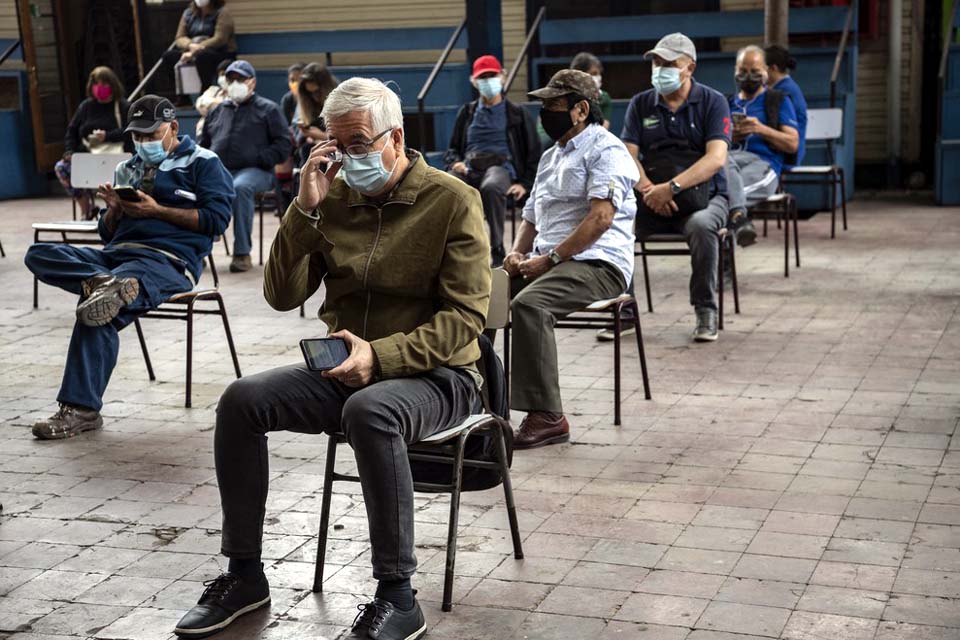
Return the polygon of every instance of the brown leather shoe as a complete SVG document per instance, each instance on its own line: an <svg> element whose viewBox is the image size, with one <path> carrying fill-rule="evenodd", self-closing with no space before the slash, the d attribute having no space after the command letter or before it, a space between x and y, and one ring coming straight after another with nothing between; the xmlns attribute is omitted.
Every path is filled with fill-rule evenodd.
<svg viewBox="0 0 960 640"><path fill-rule="evenodd" d="M563 414L535 411L527 414L514 436L514 449L525 449L569 441L569 423Z"/></svg>

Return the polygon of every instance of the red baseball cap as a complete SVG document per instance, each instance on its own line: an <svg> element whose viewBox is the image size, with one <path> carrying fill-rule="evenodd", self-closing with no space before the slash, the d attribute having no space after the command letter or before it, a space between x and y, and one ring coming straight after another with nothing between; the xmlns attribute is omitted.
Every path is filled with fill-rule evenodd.
<svg viewBox="0 0 960 640"><path fill-rule="evenodd" d="M476 79L481 75L487 73L499 73L503 70L501 64L495 56L491 55L484 55L479 57L474 61L472 69L472 79Z"/></svg>

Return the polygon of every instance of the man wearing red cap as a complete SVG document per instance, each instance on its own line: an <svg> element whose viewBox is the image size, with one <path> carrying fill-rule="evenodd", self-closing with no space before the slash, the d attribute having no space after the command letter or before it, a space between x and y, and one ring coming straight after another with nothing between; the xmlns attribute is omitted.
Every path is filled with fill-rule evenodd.
<svg viewBox="0 0 960 640"><path fill-rule="evenodd" d="M444 157L447 170L480 191L485 217L490 230L492 265L499 266L504 260L503 232L507 197L511 196L519 201L529 192L535 177L541 150L534 123L523 108L512 103L503 96L503 69L497 57L485 54L475 60L472 68L471 83L478 91L480 98L463 106L457 116L449 148Z"/></svg>

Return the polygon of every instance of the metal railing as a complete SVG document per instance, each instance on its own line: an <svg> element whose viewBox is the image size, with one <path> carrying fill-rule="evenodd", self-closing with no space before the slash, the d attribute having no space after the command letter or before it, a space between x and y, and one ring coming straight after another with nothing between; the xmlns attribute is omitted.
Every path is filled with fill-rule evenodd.
<svg viewBox="0 0 960 640"><path fill-rule="evenodd" d="M524 62L534 38L538 33L540 25L545 17L546 7L542 6L538 12L527 35L522 47L506 79L504 89L504 93L509 91L521 65Z"/></svg>
<svg viewBox="0 0 960 640"><path fill-rule="evenodd" d="M427 151L425 100L442 68L445 64L462 33L466 26L467 21L465 17L453 33L417 96L419 132L419 145L422 152Z"/></svg>
<svg viewBox="0 0 960 640"><path fill-rule="evenodd" d="M163 63L163 55L162 55L151 68L140 83L130 94L127 99L131 102L133 102L153 78ZM171 43L164 53L168 52L175 47L175 43Z"/></svg>
<svg viewBox="0 0 960 640"><path fill-rule="evenodd" d="M856 15L858 2L857 0L853 0L850 5L848 10L837 53L835 58L830 80L830 107L834 108L836 104L837 85L841 66L845 53L849 39L854 17Z"/></svg>
<svg viewBox="0 0 960 640"><path fill-rule="evenodd" d="M21 41L18 39L11 44L0 56L0 64L3 64L16 50L21 45Z"/></svg>

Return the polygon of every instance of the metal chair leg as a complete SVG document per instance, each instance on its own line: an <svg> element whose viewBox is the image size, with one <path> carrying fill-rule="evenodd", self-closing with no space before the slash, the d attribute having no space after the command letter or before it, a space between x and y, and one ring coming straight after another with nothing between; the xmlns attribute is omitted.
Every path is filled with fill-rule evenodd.
<svg viewBox="0 0 960 640"><path fill-rule="evenodd" d="M263 201L261 200L258 205L259 219L259 255L258 264L262 266L263 264L263 254L264 232L264 210Z"/></svg>
<svg viewBox="0 0 960 640"><path fill-rule="evenodd" d="M237 378L242 377L241 370L239 364L238 357L230 328L227 314L223 300L218 293L216 298L223 323L225 333L236 375Z"/></svg>
<svg viewBox="0 0 960 640"><path fill-rule="evenodd" d="M304 304L301 304L300 307L299 313L301 318L305 318L305 311Z"/></svg>
<svg viewBox="0 0 960 640"><path fill-rule="evenodd" d="M784 231L784 275L785 279L789 277L789 254L790 236L789 213L785 213L786 219L783 227ZM787 206L785 211L789 211L789 202ZM778 214L778 220L779 218L779 212Z"/></svg>
<svg viewBox="0 0 960 640"><path fill-rule="evenodd" d="M634 323L639 355L643 384L644 386L645 398L650 401L652 398L646 360L643 340L642 335L638 304L634 301L632 301Z"/></svg>
<svg viewBox="0 0 960 640"><path fill-rule="evenodd" d="M836 194L837 187L836 180L836 176L835 172L832 172L830 178L830 191L831 213L831 239L835 239L836 217L836 211L837 207Z"/></svg>
<svg viewBox="0 0 960 640"><path fill-rule="evenodd" d="M513 492L504 434L503 429L510 427L502 424L498 425L496 437L498 446L498 460L500 468L509 523L510 527L515 559L524 559L523 550Z"/></svg>
<svg viewBox="0 0 960 640"><path fill-rule="evenodd" d="M231 253L229 243L227 238L226 235L222 235L221 238L224 244L225 250L227 256L231 256Z"/></svg>
<svg viewBox="0 0 960 640"><path fill-rule="evenodd" d="M641 248L641 255L643 271L645 290L648 310L651 314L653 311L652 299L650 281L648 273L648 265L645 245L642 241L640 242Z"/></svg>
<svg viewBox="0 0 960 640"><path fill-rule="evenodd" d="M791 197L790 200L790 207L793 223L794 250L796 267L800 267L799 239L798 224L798 208L796 199Z"/></svg>
<svg viewBox="0 0 960 640"><path fill-rule="evenodd" d="M192 372L193 338L193 310L195 299L191 299L188 303L187 307L186 324L187 328L186 337L186 378L185 401L185 408L191 408L192 404Z"/></svg>
<svg viewBox="0 0 960 640"><path fill-rule="evenodd" d="M728 235L727 240L731 270L735 314L740 314L739 294L738 285L738 279L737 275L735 254L736 250L736 242Z"/></svg>
<svg viewBox="0 0 960 640"><path fill-rule="evenodd" d="M846 193L845 184L845 175L843 167L838 167L837 169L839 176L839 180L841 191L841 200L842 216L843 230L847 231L848 228L847 223Z"/></svg>
<svg viewBox="0 0 960 640"><path fill-rule="evenodd" d="M503 329L503 359L505 378L504 376L508 402L511 396L510 371L510 353L511 349L510 344L510 324L508 323ZM508 419L509 419L509 416L503 416Z"/></svg>
<svg viewBox="0 0 960 640"><path fill-rule="evenodd" d="M459 438L453 465L453 484L451 494L450 513L449 518L442 606L441 607L444 612L449 612L452 608L452 596L455 565L460 500L464 453L467 437L467 433L462 433Z"/></svg>
<svg viewBox="0 0 960 640"><path fill-rule="evenodd" d="M143 330L138 318L134 318L134 324L144 358L148 374L149 380L154 381L156 380L150 357L145 341Z"/></svg>
<svg viewBox="0 0 960 640"><path fill-rule="evenodd" d="M0 257L6 257L6 254L3 247L2 242L0 242Z"/></svg>
<svg viewBox="0 0 960 640"><path fill-rule="evenodd" d="M614 353L615 401L615 418L614 423L617 427L621 425L621 340L621 330L622 324L621 320L622 308L622 303L614 306L613 316L614 330Z"/></svg>
<svg viewBox="0 0 960 640"><path fill-rule="evenodd" d="M724 298L725 294L724 277L724 241L721 236L717 236L718 243L719 247L717 264L718 278L718 311L719 319L718 326L720 330L724 330Z"/></svg>
<svg viewBox="0 0 960 640"><path fill-rule="evenodd" d="M328 443L322 495L320 526L318 536L318 546L314 580L312 589L314 593L322 592L322 588L329 523L330 510L332 498L332 488L338 438L331 434L328 439Z"/></svg>

